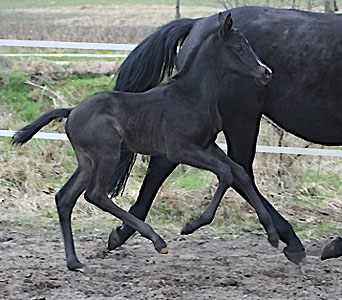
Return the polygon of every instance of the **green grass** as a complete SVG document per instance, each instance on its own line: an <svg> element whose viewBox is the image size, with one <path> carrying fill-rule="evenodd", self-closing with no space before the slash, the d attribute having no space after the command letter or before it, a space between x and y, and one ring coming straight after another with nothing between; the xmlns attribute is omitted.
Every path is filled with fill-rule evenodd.
<svg viewBox="0 0 342 300"><path fill-rule="evenodd" d="M18 116L18 118L25 122L30 121L42 114L42 112L46 111L52 108L52 103L47 94L46 94L39 88L28 86L26 83L30 78L22 72L16 71L4 72L0 72L0 105ZM69 105L73 105L78 103L87 97L102 90L109 90L113 88L114 84L112 78L105 76L95 76L85 74L87 75L70 75L65 78L54 79L48 78L47 79L41 78L38 84L42 86L46 86L55 92L59 93L65 98Z"/></svg>
<svg viewBox="0 0 342 300"><path fill-rule="evenodd" d="M342 224L332 221L323 221L316 224L304 223L298 223L292 224L295 231L301 238L317 239L323 237L338 235L342 232Z"/></svg>
<svg viewBox="0 0 342 300"><path fill-rule="evenodd" d="M97 92L104 90L110 90L114 88L114 83L112 79L106 76L85 76L71 75L66 78L59 81L55 86L54 90L63 94L68 100L70 104L76 104L80 102L87 97L88 97Z"/></svg>
<svg viewBox="0 0 342 300"><path fill-rule="evenodd" d="M304 179L308 181L309 182L314 182L322 186L331 190L333 190L338 193L342 192L342 183L341 185L342 179L342 175L331 172L327 173L328 172L319 172L312 170L308 170L304 175Z"/></svg>
<svg viewBox="0 0 342 300"><path fill-rule="evenodd" d="M304 184L304 186L297 195L293 197L293 201L300 206L312 206L323 207L325 203L328 203L330 199L335 199L339 198L342 191L342 176L333 172L312 170L307 170L300 174L301 180Z"/></svg>
<svg viewBox="0 0 342 300"><path fill-rule="evenodd" d="M28 87L25 83L29 77L20 72L15 71L9 74L4 73L0 74L1 81L0 84L0 105L5 106L8 110L17 112L22 120L27 121L31 120L36 117L40 114L40 104L34 101L30 100L28 95L30 91Z"/></svg>
<svg viewBox="0 0 342 300"><path fill-rule="evenodd" d="M187 168L183 168L184 171L177 172L169 177L166 182L166 186L176 188L181 188L185 189L194 190L201 188L209 187L215 177L211 173L204 171L200 171L194 168L189 167Z"/></svg>

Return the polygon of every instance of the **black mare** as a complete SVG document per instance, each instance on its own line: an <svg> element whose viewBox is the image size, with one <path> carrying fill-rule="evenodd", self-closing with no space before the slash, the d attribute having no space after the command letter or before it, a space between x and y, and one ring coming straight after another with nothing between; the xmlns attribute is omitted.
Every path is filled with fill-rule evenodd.
<svg viewBox="0 0 342 300"><path fill-rule="evenodd" d="M236 19L235 25L247 37L258 56L273 68L274 74L272 82L265 89L235 75L226 91L226 98L218 104L222 120L223 131L227 139L229 157L243 166L250 176L255 187L252 165L254 159L260 119L263 114L291 133L306 140L325 145L342 145L342 15L314 13L295 10L277 9L261 7L241 7L228 10ZM177 57L176 66L181 67L191 58L190 51L218 26L217 15L206 18L177 20L165 25L149 36L129 55L120 68L115 90L144 91L154 86L173 66L176 46L187 37ZM137 202L130 209L131 213L144 220L160 186L176 166L162 157L152 156ZM265 198L259 193L274 222L281 240L287 244L284 253L292 262L299 262L305 255L305 250L290 224L279 214ZM124 225L113 229L107 246L112 249L124 243L134 232L128 225ZM321 259L342 256L342 240L338 238L326 247ZM121 173L126 172L133 154L125 153L126 169L121 167ZM246 196L234 182L232 187L246 199ZM116 181L123 177L118 171Z"/></svg>
<svg viewBox="0 0 342 300"><path fill-rule="evenodd" d="M225 154L215 143L216 136L223 126L218 110L218 101L229 85L220 86L223 81L229 81L232 74L243 74L247 81L257 80L261 86L267 84L271 77L271 72L257 57L242 34L232 27L231 14L224 17L220 14L217 18L220 25L191 51L192 59L166 84L143 93L126 93L114 91L106 91L95 94L71 109L56 109L45 114L16 133L13 138L13 143L21 145L30 139L35 133L54 119L60 117L67 117L66 132L75 152L78 163L77 169L69 180L56 195L56 202L65 248L67 267L71 270L81 270L83 265L76 256L71 227L71 216L72 210L81 193L85 190L85 199L105 211L117 217L153 242L157 252L167 253L166 243L149 225L115 205L109 196L113 177L122 151L134 152L157 156L163 156L174 165L181 163L211 171L217 175L219 184L210 204L204 213L197 219L187 224L183 229L183 233L190 233L198 228L211 222L224 193L233 182L244 191L255 210L268 235L268 239L272 246L277 246L279 237L270 216L256 192L248 175L244 169L229 158Z"/></svg>

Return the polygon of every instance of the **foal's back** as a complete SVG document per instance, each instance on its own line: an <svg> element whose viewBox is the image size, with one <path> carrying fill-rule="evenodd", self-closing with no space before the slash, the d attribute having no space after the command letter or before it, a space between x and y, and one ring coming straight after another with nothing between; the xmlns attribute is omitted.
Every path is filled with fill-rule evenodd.
<svg viewBox="0 0 342 300"><path fill-rule="evenodd" d="M71 142L84 148L93 148L95 152L94 140L100 136L108 141L113 140L120 145L121 149L149 155L166 155L168 146L175 143L194 143L200 145L207 143L215 133L211 133L212 125L212 120L209 115L202 111L196 109L194 103L199 99L192 99L190 94L185 95L176 83L158 87L143 93L126 93L114 91L106 91L97 93L86 99L73 109L67 121L66 131Z"/></svg>

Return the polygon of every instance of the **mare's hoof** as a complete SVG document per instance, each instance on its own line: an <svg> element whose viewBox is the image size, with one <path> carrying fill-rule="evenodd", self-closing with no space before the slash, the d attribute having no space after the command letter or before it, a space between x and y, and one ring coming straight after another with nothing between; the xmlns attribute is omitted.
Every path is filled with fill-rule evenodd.
<svg viewBox="0 0 342 300"><path fill-rule="evenodd" d="M324 260L332 258L337 258L342 256L342 239L340 236L332 241L327 245L325 247L323 251L321 256L321 260Z"/></svg>
<svg viewBox="0 0 342 300"><path fill-rule="evenodd" d="M298 265L303 264L304 264L307 262L306 257L306 253L304 249L301 251L294 252L288 251L287 247L285 247L283 251L284 254L288 260Z"/></svg>
<svg viewBox="0 0 342 300"><path fill-rule="evenodd" d="M108 250L113 250L122 245L123 243L120 239L118 232L117 232L119 227L115 227L110 234L108 240L108 246L107 244Z"/></svg>

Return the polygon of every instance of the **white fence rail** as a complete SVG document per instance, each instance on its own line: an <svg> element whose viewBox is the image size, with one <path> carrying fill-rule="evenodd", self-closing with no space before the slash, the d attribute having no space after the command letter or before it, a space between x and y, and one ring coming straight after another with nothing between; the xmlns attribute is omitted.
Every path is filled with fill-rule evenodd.
<svg viewBox="0 0 342 300"><path fill-rule="evenodd" d="M89 54L85 53L83 54L63 53L50 54L38 53L26 53L8 54L4 54L0 53L0 56L5 57L56 57L67 57L88 58L122 58L127 57L127 54Z"/></svg>
<svg viewBox="0 0 342 300"><path fill-rule="evenodd" d="M342 157L342 150L324 149L304 148L290 147L286 147L264 146L259 145L256 147L256 151L262 153L272 153L279 154L281 153L285 154L302 155L325 156L338 157ZM38 132L33 138L41 139L60 140L68 140L66 134L52 133L48 133ZM11 137L14 135L15 131L7 130L0 130L0 136ZM227 147L225 143L218 143L218 144L222 150L227 151Z"/></svg>
<svg viewBox="0 0 342 300"><path fill-rule="evenodd" d="M21 47L46 48L82 49L85 50L102 50L125 51L132 51L136 46L135 44L118 44L96 43L69 42L51 41L16 40L15 40L0 39L0 46ZM278 153L298 155L328 156L337 157L342 157L342 150L305 148L288 147L262 146L258 145L256 148L257 152L268 153ZM62 54L0 54L0 56L43 56L60 57L65 56L84 57L126 57L125 53L119 56L117 54L66 54L60 53ZM57 140L69 140L65 134L50 133L37 133L33 138ZM15 131L7 130L0 130L0 136L7 137L12 137ZM220 143L219 146L224 150L226 150L226 144Z"/></svg>
<svg viewBox="0 0 342 300"><path fill-rule="evenodd" d="M72 49L95 50L101 50L130 51L134 49L136 45L134 44L121 44L99 43L95 43L73 42L49 41L27 40L20 40L0 39L0 46L24 47L43 48L55 48Z"/></svg>

